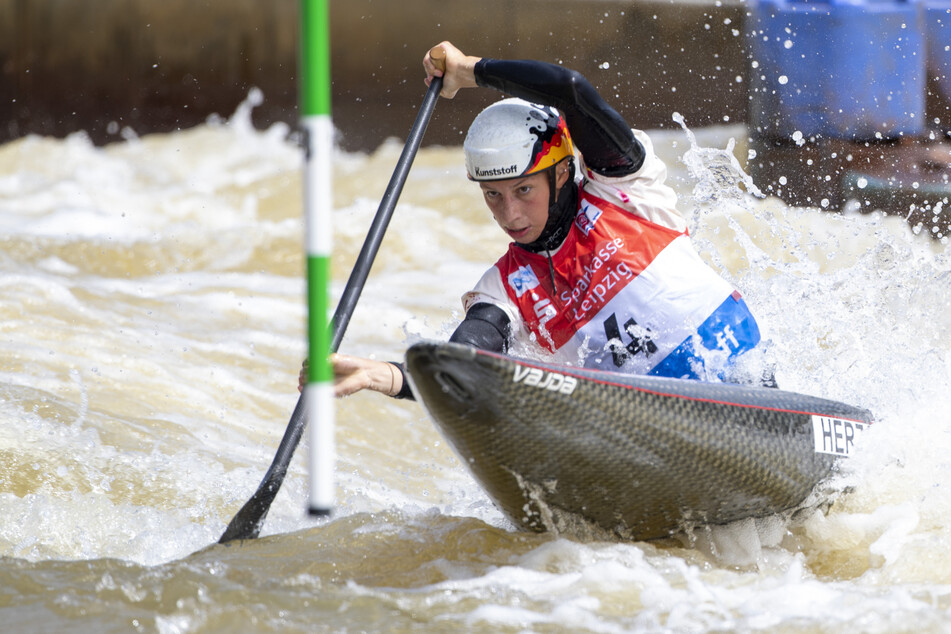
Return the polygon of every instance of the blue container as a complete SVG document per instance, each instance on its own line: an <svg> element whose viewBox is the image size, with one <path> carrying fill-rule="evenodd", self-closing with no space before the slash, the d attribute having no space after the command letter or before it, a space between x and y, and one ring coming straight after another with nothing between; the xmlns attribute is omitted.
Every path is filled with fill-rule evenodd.
<svg viewBox="0 0 951 634"><path fill-rule="evenodd" d="M750 76L751 80L750 120L753 131L758 137L787 140L800 133L804 139L821 136L852 140L865 140L922 134L925 126L926 71L925 66L924 11L919 3L888 0L853 3L835 0L825 2L773 0L762 0L752 6L748 33L751 56Z"/></svg>
<svg viewBox="0 0 951 634"><path fill-rule="evenodd" d="M927 63L930 80L929 88L936 91L946 102L951 103L951 0L933 0L925 2L927 31ZM941 121L945 129L951 130L951 121Z"/></svg>

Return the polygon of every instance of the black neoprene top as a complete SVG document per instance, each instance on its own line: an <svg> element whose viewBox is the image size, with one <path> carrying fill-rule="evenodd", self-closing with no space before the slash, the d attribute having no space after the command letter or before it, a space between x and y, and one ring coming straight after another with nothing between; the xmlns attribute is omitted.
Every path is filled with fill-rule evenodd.
<svg viewBox="0 0 951 634"><path fill-rule="evenodd" d="M553 64L531 60L499 60L483 58L474 67L477 85L493 88L508 95L557 108L563 115L575 145L584 158L588 167L605 176L620 176L636 172L644 161L644 149L634 136L630 126L600 95L582 74L576 71Z"/></svg>

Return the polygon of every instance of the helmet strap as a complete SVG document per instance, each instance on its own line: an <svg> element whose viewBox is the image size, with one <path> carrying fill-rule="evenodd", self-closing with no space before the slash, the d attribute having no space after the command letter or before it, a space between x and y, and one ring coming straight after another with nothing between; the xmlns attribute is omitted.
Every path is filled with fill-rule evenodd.
<svg viewBox="0 0 951 634"><path fill-rule="evenodd" d="M577 186L574 181L575 172L573 159L568 157L568 178L560 190L557 189L557 164L548 169L550 194L549 201L548 218L544 229L539 237L531 243L518 245L532 252L551 251L559 247L566 237L577 211Z"/></svg>

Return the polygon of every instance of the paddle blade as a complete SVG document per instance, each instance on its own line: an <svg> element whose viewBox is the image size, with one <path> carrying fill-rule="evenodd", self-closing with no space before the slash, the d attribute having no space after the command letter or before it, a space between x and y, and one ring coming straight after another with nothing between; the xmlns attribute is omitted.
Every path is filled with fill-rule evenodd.
<svg viewBox="0 0 951 634"><path fill-rule="evenodd" d="M217 543L223 544L238 539L254 539L258 537L271 504L280 486L280 482L272 482L267 484L263 484L245 504L233 518Z"/></svg>
<svg viewBox="0 0 951 634"><path fill-rule="evenodd" d="M306 424L306 399L301 395L293 412L283 438L272 463L257 490L232 519L218 543L225 543L237 539L252 539L258 536L268 511L282 484L295 449L299 443Z"/></svg>

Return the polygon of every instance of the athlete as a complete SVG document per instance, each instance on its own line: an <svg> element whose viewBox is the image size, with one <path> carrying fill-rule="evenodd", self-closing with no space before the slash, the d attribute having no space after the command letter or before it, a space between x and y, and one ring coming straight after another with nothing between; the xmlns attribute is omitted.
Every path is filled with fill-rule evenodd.
<svg viewBox="0 0 951 634"><path fill-rule="evenodd" d="M648 135L632 129L579 72L539 61L511 61L467 56L449 42L443 42L445 72L439 70L428 52L423 60L427 85L435 76L443 76L441 96L452 99L461 88L490 87L508 96L477 115L463 143L468 178L477 183L496 222L513 240L507 251L463 298L465 317L449 341L522 356L545 354L545 360L623 372L705 380L729 380L734 359L760 342L759 327L739 293L699 258L690 241L685 220L676 209L676 194L665 184L666 166L655 155ZM400 398L413 397L402 364L333 354L338 397L369 389Z"/></svg>

